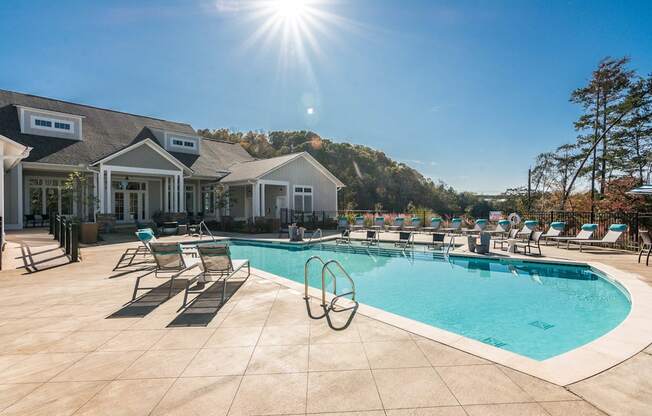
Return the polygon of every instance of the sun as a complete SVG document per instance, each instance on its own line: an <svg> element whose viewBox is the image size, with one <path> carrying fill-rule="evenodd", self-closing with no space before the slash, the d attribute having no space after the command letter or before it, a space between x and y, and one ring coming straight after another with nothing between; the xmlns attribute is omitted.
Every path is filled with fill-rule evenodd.
<svg viewBox="0 0 652 416"><path fill-rule="evenodd" d="M283 19L302 19L306 12L306 6L305 1L301 0L276 0L272 7L276 9L276 14L278 18Z"/></svg>

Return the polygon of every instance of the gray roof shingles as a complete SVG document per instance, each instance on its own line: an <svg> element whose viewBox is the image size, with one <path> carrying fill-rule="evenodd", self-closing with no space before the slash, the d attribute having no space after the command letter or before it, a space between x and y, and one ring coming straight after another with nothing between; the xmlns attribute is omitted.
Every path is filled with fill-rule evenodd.
<svg viewBox="0 0 652 416"><path fill-rule="evenodd" d="M69 165L89 164L148 137L160 145L150 128L193 135L197 135L195 131L189 124L174 122L79 104L3 90L0 89L0 134L20 143L34 148L26 161ZM76 115L83 116L83 141L76 141L21 133L16 105ZM226 170L236 163L254 160L240 145L211 139L203 139L200 155L195 155L176 152L169 152L176 158L194 171L194 175L210 177L222 176L216 172Z"/></svg>

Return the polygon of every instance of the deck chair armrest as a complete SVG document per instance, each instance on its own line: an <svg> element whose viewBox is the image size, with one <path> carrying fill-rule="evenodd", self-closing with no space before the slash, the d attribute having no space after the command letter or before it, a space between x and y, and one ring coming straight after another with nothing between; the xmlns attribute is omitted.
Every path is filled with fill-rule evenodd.
<svg viewBox="0 0 652 416"><path fill-rule="evenodd" d="M195 263L179 271L170 277L171 278L176 278L184 273L189 271L200 266L200 263Z"/></svg>

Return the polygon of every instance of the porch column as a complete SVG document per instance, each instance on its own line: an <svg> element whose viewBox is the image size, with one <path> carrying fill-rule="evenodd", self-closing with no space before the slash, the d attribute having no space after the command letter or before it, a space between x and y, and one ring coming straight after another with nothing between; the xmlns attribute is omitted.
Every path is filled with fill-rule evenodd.
<svg viewBox="0 0 652 416"><path fill-rule="evenodd" d="M253 186L252 187L252 216L254 220L256 216L260 216L259 193L258 181L251 185Z"/></svg>
<svg viewBox="0 0 652 416"><path fill-rule="evenodd" d="M112 179L111 177L112 173L110 168L109 167L106 171L107 176L106 185L106 213L111 214L113 210L112 203Z"/></svg>
<svg viewBox="0 0 652 416"><path fill-rule="evenodd" d="M265 203L266 199L265 194L265 187L266 187L264 183L259 183L260 193L260 216L265 216L266 214L266 208Z"/></svg>
<svg viewBox="0 0 652 416"><path fill-rule="evenodd" d="M186 211L185 202L185 197L186 193L185 190L185 186L183 174L179 175L180 181L180 190L179 205L179 210L180 212L184 212Z"/></svg>
<svg viewBox="0 0 652 416"><path fill-rule="evenodd" d="M176 213L178 212L178 175L175 175L171 178L173 179L172 196L172 211Z"/></svg>
<svg viewBox="0 0 652 416"><path fill-rule="evenodd" d="M23 222L24 222L24 194L23 171L23 165L21 161L16 168L17 180L17 204L18 226L21 230L24 226Z"/></svg>
<svg viewBox="0 0 652 416"><path fill-rule="evenodd" d="M106 195L105 190L105 171L104 167L100 164L100 169L98 181L98 188L99 205L99 209L100 213L106 213L105 199Z"/></svg>
<svg viewBox="0 0 652 416"><path fill-rule="evenodd" d="M163 183L163 191L164 197L163 206L162 208L163 212L169 212L169 196L168 192L169 186L169 177L165 175Z"/></svg>

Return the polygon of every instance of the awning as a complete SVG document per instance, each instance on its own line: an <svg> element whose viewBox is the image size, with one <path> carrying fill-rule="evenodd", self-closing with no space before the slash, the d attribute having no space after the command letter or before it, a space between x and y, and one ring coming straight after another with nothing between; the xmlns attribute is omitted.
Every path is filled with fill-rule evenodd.
<svg viewBox="0 0 652 416"><path fill-rule="evenodd" d="M628 194L637 195L652 195L652 184L648 184L637 188L635 188L628 192Z"/></svg>

